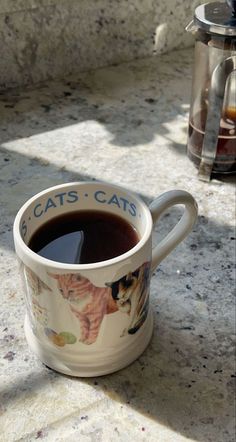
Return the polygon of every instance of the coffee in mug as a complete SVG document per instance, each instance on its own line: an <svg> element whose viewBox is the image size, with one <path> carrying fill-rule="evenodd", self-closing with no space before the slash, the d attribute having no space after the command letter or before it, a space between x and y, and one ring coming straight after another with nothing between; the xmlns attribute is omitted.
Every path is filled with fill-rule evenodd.
<svg viewBox="0 0 236 442"><path fill-rule="evenodd" d="M139 240L138 233L133 224L129 223L119 216L106 212L90 210L82 210L64 214L51 219L41 226L32 236L29 243L29 248L41 256L48 259L59 262L73 264L86 264L103 261L114 258L126 252L134 247Z"/></svg>

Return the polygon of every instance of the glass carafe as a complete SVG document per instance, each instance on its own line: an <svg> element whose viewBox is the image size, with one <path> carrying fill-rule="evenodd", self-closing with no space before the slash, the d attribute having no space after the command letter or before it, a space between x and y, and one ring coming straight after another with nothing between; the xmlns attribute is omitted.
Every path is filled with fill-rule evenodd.
<svg viewBox="0 0 236 442"><path fill-rule="evenodd" d="M190 107L187 153L199 168L199 178L208 181L213 174L236 173L236 19L233 12L226 3L214 2L196 7L194 20L188 25L187 30L195 33L195 56L192 88L191 109Z"/></svg>

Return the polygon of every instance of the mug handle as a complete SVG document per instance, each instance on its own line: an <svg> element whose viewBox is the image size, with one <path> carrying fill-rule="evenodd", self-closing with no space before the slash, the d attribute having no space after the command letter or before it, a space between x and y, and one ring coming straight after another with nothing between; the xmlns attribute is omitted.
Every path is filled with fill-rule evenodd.
<svg viewBox="0 0 236 442"><path fill-rule="evenodd" d="M184 212L180 220L175 226L160 243L156 245L152 251L152 263L151 268L153 272L161 261L189 234L197 218L198 208L196 201L190 193L182 190L172 190L164 193L154 200L149 207L152 217L154 225L160 217L167 209L175 205L181 204L185 206Z"/></svg>

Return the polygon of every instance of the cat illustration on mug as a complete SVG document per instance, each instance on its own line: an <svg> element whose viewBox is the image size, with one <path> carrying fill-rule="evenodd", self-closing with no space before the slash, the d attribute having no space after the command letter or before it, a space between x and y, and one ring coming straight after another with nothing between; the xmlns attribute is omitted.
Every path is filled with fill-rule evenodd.
<svg viewBox="0 0 236 442"><path fill-rule="evenodd" d="M124 330L122 336L128 333L133 335L141 326L147 317L149 305L149 292L150 270L150 263L145 263L133 272L126 275L117 281L110 284L109 283L105 284L112 289L112 298L115 300L120 311L126 311L130 315L131 321L127 329Z"/></svg>
<svg viewBox="0 0 236 442"><path fill-rule="evenodd" d="M22 278L22 282L24 289L26 297L25 298L29 316L33 329L34 327L35 320L41 324L46 326L48 322L48 310L45 306L41 305L40 296L46 291L47 293L52 292L51 288L40 278L36 274L34 271L27 266L21 261L19 260L20 273Z"/></svg>
<svg viewBox="0 0 236 442"><path fill-rule="evenodd" d="M122 336L137 332L146 319L148 310L148 297L150 270L150 263L145 263L133 272L126 275L116 282L107 283L105 287L96 287L93 283L79 273L57 274L48 273L50 276L57 280L58 288L61 294L69 303L70 309L80 322L81 334L80 341L86 344L93 344L97 339L102 321L105 315L119 311L129 316L130 320L129 326L123 331Z"/></svg>

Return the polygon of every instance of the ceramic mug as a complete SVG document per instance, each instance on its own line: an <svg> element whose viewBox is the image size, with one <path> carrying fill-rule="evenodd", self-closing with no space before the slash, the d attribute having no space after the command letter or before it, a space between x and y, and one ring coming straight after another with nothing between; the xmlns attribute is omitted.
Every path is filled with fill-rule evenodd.
<svg viewBox="0 0 236 442"><path fill-rule="evenodd" d="M149 343L153 328L153 320L149 305L149 291L151 275L157 266L190 232L197 217L197 205L193 197L185 191L177 190L166 192L154 200L149 208L140 197L129 191L115 185L96 182L76 182L55 186L39 193L26 202L17 214L14 224L14 236L15 248L20 264L20 270L23 277L27 313L25 319L25 334L29 346L46 365L64 374L83 377L104 375L123 368L139 357ZM40 256L28 247L29 240L37 229L52 218L62 214L82 210L98 210L118 215L136 228L140 239L134 247L120 256L101 262L86 264L69 264L53 261ZM153 226L161 215L169 208L178 204L184 205L184 212L180 220L169 234L156 246L152 249L152 234Z"/></svg>

